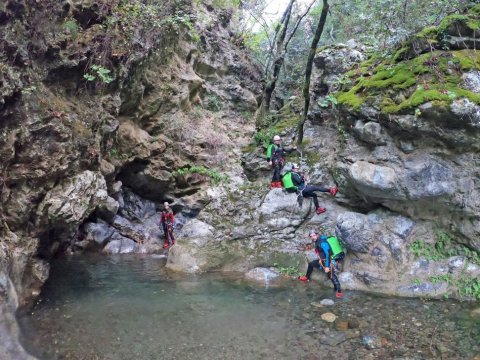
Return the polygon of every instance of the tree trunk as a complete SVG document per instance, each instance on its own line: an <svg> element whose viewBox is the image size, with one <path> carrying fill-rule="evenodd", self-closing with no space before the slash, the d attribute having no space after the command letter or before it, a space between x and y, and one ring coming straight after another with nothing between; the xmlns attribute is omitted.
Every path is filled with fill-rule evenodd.
<svg viewBox="0 0 480 360"><path fill-rule="evenodd" d="M278 36L276 40L276 47L275 58L273 64L273 70L271 79L268 81L264 91L261 104L257 114L256 124L258 129L259 128L263 127L266 115L267 115L270 109L271 98L284 60L284 43L286 36L293 6L296 0L290 0L290 1L282 17L283 22Z"/></svg>
<svg viewBox="0 0 480 360"><path fill-rule="evenodd" d="M308 59L307 61L305 77L305 81L303 89L304 101L304 109L301 120L298 125L297 130L297 146L300 150L302 145L304 132L304 125L306 121L309 109L310 101L310 95L309 91L314 58L315 56L317 47L321 36L323 32L327 17L329 8L328 0L323 0L323 6L321 14L318 25L316 29L314 37L312 41Z"/></svg>

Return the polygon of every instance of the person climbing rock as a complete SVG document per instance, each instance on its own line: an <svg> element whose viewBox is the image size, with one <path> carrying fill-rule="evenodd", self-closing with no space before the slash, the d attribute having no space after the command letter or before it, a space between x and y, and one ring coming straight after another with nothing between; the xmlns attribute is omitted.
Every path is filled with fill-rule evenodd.
<svg viewBox="0 0 480 360"><path fill-rule="evenodd" d="M175 244L175 239L173 233L175 223L173 210L170 207L168 202L164 202L164 209L161 214L161 219L160 223L163 229L164 233L164 243L163 248L166 249Z"/></svg>
<svg viewBox="0 0 480 360"><path fill-rule="evenodd" d="M312 230L309 234L310 239L314 244L314 249L319 259L309 262L307 270L306 275L300 276L299 280L306 282L309 281L314 268L317 268L324 271L326 275L332 282L336 293L336 297L339 298L343 297L340 283L335 273L335 269L331 262L333 253L332 249L327 241L327 237L323 235L320 237L316 231Z"/></svg>
<svg viewBox="0 0 480 360"><path fill-rule="evenodd" d="M315 193L316 191L323 192L329 192L332 196L336 195L338 191L338 187L325 188L318 185L307 185L308 179L306 175L299 172L299 164L293 164L291 171L286 172L282 178L282 182L287 192L291 193L295 192L299 193L299 200L300 206L302 198L312 198L316 209L316 213L319 214L326 212L326 208L319 206L318 198Z"/></svg>
<svg viewBox="0 0 480 360"><path fill-rule="evenodd" d="M273 138L273 142L267 148L267 160L269 164L273 170L273 174L271 184L271 188L282 188L281 173L282 169L285 163L284 159L283 154L291 152L295 150L295 148L289 149L282 146L282 141L279 135L275 135Z"/></svg>

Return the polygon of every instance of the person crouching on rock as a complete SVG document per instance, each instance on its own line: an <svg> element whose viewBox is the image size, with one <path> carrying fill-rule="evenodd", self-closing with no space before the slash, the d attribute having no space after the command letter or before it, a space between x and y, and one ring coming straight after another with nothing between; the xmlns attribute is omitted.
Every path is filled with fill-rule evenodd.
<svg viewBox="0 0 480 360"><path fill-rule="evenodd" d="M323 235L320 237L316 231L312 230L309 234L310 239L314 242L314 249L319 259L309 262L307 270L306 275L300 276L299 280L306 282L309 281L314 268L318 268L321 272L323 270L328 278L332 281L337 298L343 297L340 283L335 273L334 267L331 261L332 249L327 241L327 237Z"/></svg>
<svg viewBox="0 0 480 360"><path fill-rule="evenodd" d="M316 191L323 192L329 192L332 196L336 195L338 191L337 187L326 188L316 185L306 185L308 179L305 174L300 173L299 164L293 164L291 171L286 172L282 179L283 185L287 192L291 193L295 192L300 193L300 199L305 198L311 197L313 200L316 209L316 213L319 214L326 212L326 208L319 206L318 198L315 193Z"/></svg>
<svg viewBox="0 0 480 360"><path fill-rule="evenodd" d="M164 232L164 243L163 248L166 249L175 244L175 239L173 233L175 223L173 210L170 207L168 202L164 202L164 209L161 214L161 220L160 222Z"/></svg>

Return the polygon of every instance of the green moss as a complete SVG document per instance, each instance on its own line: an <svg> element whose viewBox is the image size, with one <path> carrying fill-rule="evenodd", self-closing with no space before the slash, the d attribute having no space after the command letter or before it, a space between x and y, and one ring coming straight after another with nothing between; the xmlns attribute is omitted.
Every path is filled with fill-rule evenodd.
<svg viewBox="0 0 480 360"><path fill-rule="evenodd" d="M438 28L435 26L430 26L432 27L427 27L425 28L420 32L415 35L416 38L421 38L432 39L436 38L436 37L438 33Z"/></svg>
<svg viewBox="0 0 480 360"><path fill-rule="evenodd" d="M364 102L365 100L361 97L355 94L358 89L358 86L354 86L350 91L343 93L338 93L336 96L339 104L347 105L348 106L356 110L360 108L360 107Z"/></svg>
<svg viewBox="0 0 480 360"><path fill-rule="evenodd" d="M447 105L457 98L467 98L471 101L480 104L480 94L475 93L458 87L454 84L444 84L443 87L439 87L426 89L420 86L417 89L409 98L397 105L391 103L382 107L382 111L389 113L396 113L415 108L427 102L437 102L436 105Z"/></svg>
<svg viewBox="0 0 480 360"><path fill-rule="evenodd" d="M480 96L458 86L461 82L460 70L480 69L480 52L473 50L461 50L457 51L436 51L424 54L410 60L403 61L394 65L386 60L371 71L371 76L360 76L356 81L356 85L349 90L336 94L339 103L357 110L369 97L382 96L381 109L387 113L394 113L411 109L430 101L439 101L447 103L451 103L455 98L464 97L480 105ZM409 98L398 104L393 101L389 96L398 93L398 90L408 90L420 83L426 85L417 87Z"/></svg>
<svg viewBox="0 0 480 360"><path fill-rule="evenodd" d="M442 20L438 27L438 32L440 33L444 32L451 26L457 23L461 23L465 25L472 30L478 30L480 27L480 20L478 17L480 14L477 12L478 10L476 5L473 10L475 10L466 15L456 14L451 15Z"/></svg>
<svg viewBox="0 0 480 360"><path fill-rule="evenodd" d="M462 70L480 69L480 51L474 50L461 50L457 51L450 51L453 56L453 61L458 64L459 64Z"/></svg>
<svg viewBox="0 0 480 360"><path fill-rule="evenodd" d="M291 115L291 116L283 118L272 126L272 127L276 133L280 133L288 129L296 127L300 120L300 116L296 115Z"/></svg>
<svg viewBox="0 0 480 360"><path fill-rule="evenodd" d="M250 153L254 152L256 148L256 144L255 143L251 143L241 148L242 153Z"/></svg>
<svg viewBox="0 0 480 360"><path fill-rule="evenodd" d="M480 16L480 4L473 6L470 11L470 13L475 15Z"/></svg>
<svg viewBox="0 0 480 360"><path fill-rule="evenodd" d="M396 51L393 57L393 61L397 62L398 61L402 59L402 58L408 51L409 50L408 47L405 46Z"/></svg>

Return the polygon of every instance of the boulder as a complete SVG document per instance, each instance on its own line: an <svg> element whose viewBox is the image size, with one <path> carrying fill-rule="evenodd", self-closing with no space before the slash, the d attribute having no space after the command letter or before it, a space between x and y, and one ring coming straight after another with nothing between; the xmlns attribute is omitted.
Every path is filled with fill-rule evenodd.
<svg viewBox="0 0 480 360"><path fill-rule="evenodd" d="M108 196L105 202L98 207L97 211L97 215L104 220L110 223L112 222L117 213L119 208L119 204L116 200L109 196Z"/></svg>
<svg viewBox="0 0 480 360"><path fill-rule="evenodd" d="M386 144L389 139L389 137L382 126L379 123L370 121L364 124L361 120L357 120L355 124L354 130L361 140L372 145L382 145Z"/></svg>
<svg viewBox="0 0 480 360"><path fill-rule="evenodd" d="M105 180L101 174L87 170L71 178L66 179L47 193L45 197L38 208L37 213L41 221L45 224L64 226L68 225L74 226L82 222L96 208L105 204L108 198Z"/></svg>
<svg viewBox="0 0 480 360"><path fill-rule="evenodd" d="M121 215L126 218L133 221L141 221L155 214L156 213L155 204L154 202L143 198L127 188L123 188L123 206L121 210Z"/></svg>
<svg viewBox="0 0 480 360"><path fill-rule="evenodd" d="M405 198L398 189L398 178L395 171L392 167L377 165L363 161L357 161L350 168L349 173L352 184L361 194L369 197L390 199L388 198Z"/></svg>
<svg viewBox="0 0 480 360"><path fill-rule="evenodd" d="M112 227L119 233L123 236L133 240L138 243L143 243L150 239L150 235L146 229L141 225L134 224L125 218L118 215L113 218Z"/></svg>
<svg viewBox="0 0 480 360"><path fill-rule="evenodd" d="M84 224L82 229L85 235L85 240L92 242L99 247L103 247L109 241L113 234L114 234L115 230L106 224L98 223L93 223L89 222Z"/></svg>
<svg viewBox="0 0 480 360"><path fill-rule="evenodd" d="M118 233L114 233L107 245L103 248L103 252L110 254L118 254L135 253L137 249L137 244L132 240L122 236Z"/></svg>

